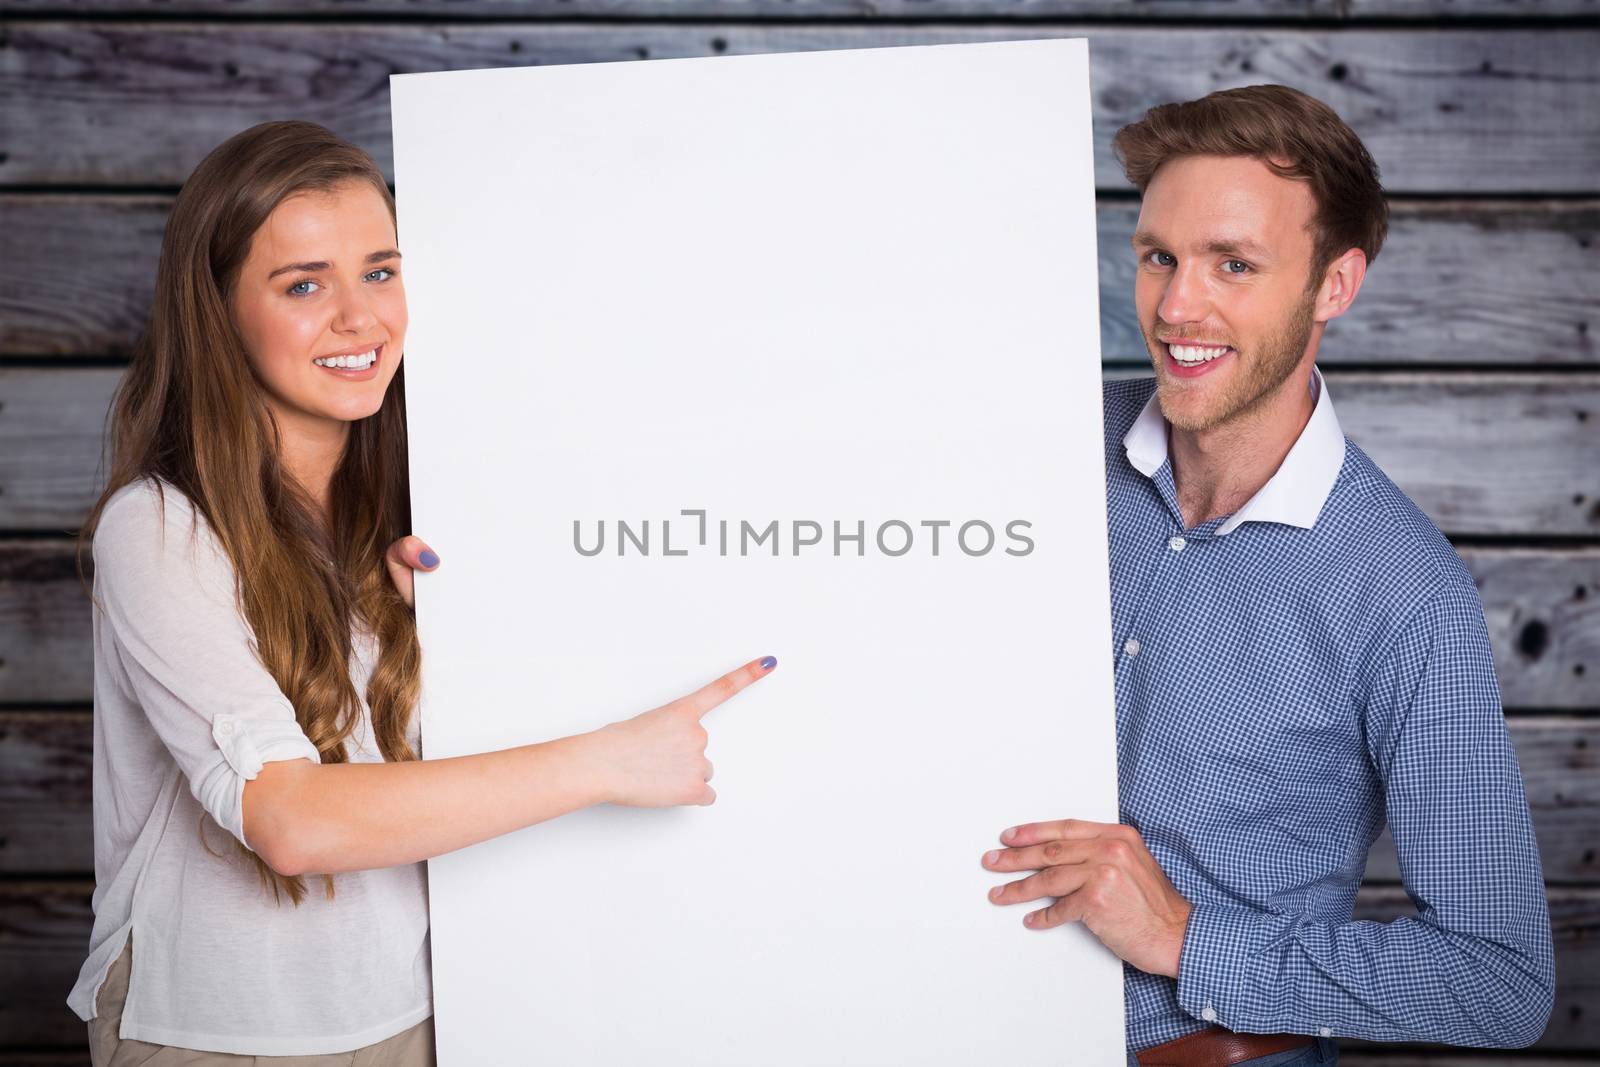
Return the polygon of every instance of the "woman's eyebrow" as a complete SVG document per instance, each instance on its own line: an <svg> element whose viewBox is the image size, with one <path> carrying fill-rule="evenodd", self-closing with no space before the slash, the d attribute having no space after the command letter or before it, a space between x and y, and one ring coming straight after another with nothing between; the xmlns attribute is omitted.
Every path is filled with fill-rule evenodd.
<svg viewBox="0 0 1600 1067"><path fill-rule="evenodd" d="M317 261L287 264L274 270L267 276L267 281L281 274L297 271L312 272L330 269L331 265L328 261ZM370 253L364 261L369 264L392 258L402 258L399 250L390 249Z"/></svg>

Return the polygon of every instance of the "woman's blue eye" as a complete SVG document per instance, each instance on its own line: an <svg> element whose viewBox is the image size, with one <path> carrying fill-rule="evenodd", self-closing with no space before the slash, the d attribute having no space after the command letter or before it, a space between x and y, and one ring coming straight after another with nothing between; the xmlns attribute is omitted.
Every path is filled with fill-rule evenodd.
<svg viewBox="0 0 1600 1067"><path fill-rule="evenodd" d="M320 284L310 279L303 279L288 287L286 291L288 295L298 297L309 296L312 291L304 287L311 286L316 286L320 288ZM395 274L393 268L381 267L367 273L366 279L373 280L375 275L385 275L374 280L380 281L386 281Z"/></svg>

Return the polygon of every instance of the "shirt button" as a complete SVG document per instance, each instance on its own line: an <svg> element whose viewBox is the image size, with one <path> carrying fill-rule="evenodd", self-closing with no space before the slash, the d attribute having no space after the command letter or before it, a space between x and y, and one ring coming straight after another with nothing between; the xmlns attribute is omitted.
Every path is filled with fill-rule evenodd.
<svg viewBox="0 0 1600 1067"><path fill-rule="evenodd" d="M1177 551L1181 551L1186 545L1186 541L1184 537L1180 536L1173 536L1168 542L1170 550Z"/></svg>
<svg viewBox="0 0 1600 1067"><path fill-rule="evenodd" d="M219 729L222 734L229 735L233 732L233 724L230 722L226 722L219 724Z"/></svg>
<svg viewBox="0 0 1600 1067"><path fill-rule="evenodd" d="M1217 1019L1217 1014L1214 1008L1210 1005L1206 1005L1201 1012L1201 1018L1207 1022L1213 1022Z"/></svg>
<svg viewBox="0 0 1600 1067"><path fill-rule="evenodd" d="M1138 640L1134 638L1130 638L1125 642L1124 651L1130 656L1136 656L1140 651L1142 646Z"/></svg>
<svg viewBox="0 0 1600 1067"><path fill-rule="evenodd" d="M1331 1028L1324 1026L1319 1029L1320 1036L1327 1038L1332 1036Z"/></svg>

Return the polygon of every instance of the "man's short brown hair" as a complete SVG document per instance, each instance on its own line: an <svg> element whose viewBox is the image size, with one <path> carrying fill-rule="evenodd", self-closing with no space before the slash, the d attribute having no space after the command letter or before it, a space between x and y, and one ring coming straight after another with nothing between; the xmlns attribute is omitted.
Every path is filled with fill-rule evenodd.
<svg viewBox="0 0 1600 1067"><path fill-rule="evenodd" d="M1150 109L1141 120L1121 128L1113 139L1113 148L1129 180L1143 194L1157 169L1170 159L1194 155L1245 156L1257 158L1282 177L1308 182L1317 207L1310 225L1314 243L1308 288L1316 288L1332 261L1352 247L1362 249L1369 263L1376 258L1387 233L1388 205L1379 181L1378 167L1355 132L1326 104L1300 91L1281 85L1259 85L1213 92L1197 100L1163 104Z"/></svg>

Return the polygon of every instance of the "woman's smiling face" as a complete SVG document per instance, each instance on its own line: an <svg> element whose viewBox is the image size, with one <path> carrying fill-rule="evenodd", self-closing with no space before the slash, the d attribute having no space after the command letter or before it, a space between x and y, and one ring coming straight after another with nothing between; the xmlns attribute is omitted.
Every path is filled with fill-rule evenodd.
<svg viewBox="0 0 1600 1067"><path fill-rule="evenodd" d="M402 357L407 314L395 228L384 197L367 181L350 180L328 191L299 192L281 201L256 232L230 296L235 324L282 433L309 440L342 439L350 422L376 413Z"/></svg>

